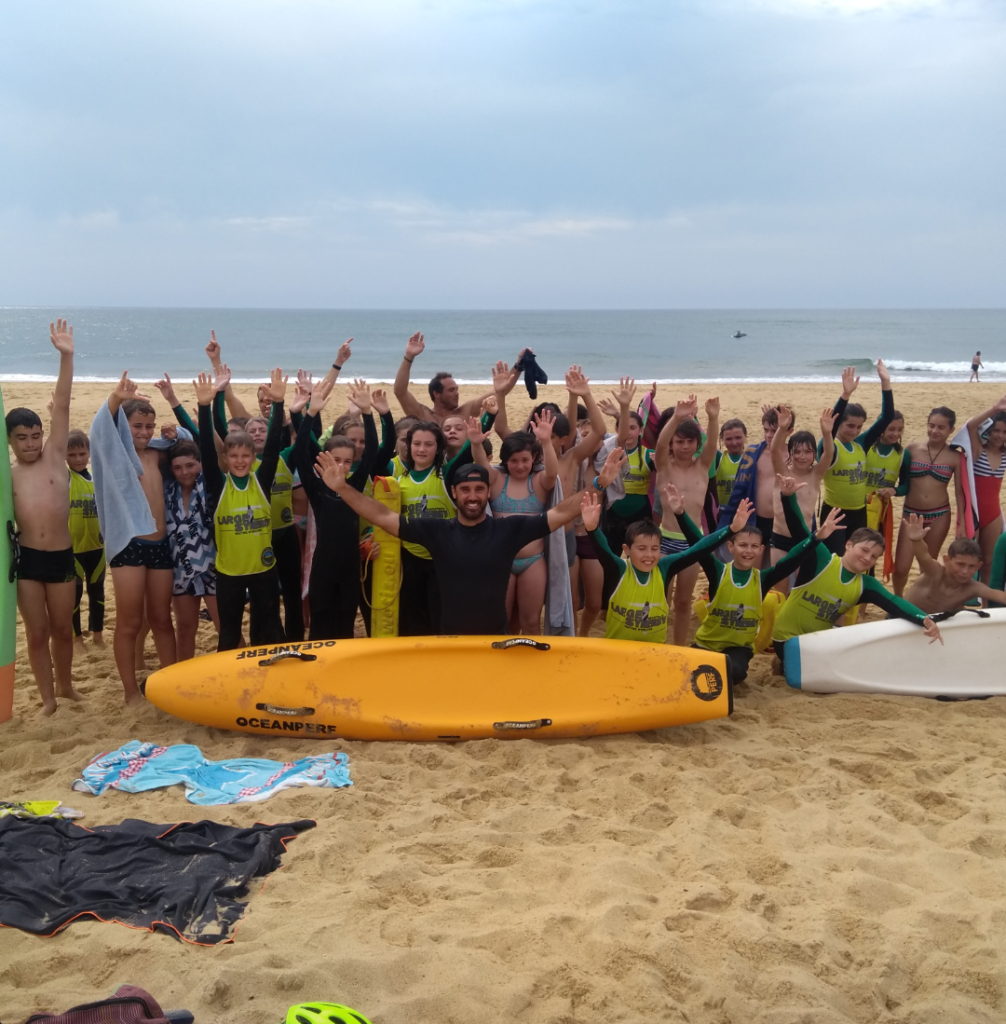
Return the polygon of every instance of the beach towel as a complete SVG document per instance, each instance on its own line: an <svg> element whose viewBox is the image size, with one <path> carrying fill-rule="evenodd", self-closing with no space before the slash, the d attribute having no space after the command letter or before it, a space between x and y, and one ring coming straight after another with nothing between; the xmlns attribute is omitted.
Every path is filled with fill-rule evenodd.
<svg viewBox="0 0 1006 1024"><path fill-rule="evenodd" d="M110 562L136 537L149 535L157 531L157 526L139 480L143 473L142 465L136 453L126 416L119 415L114 421L106 401L93 419L89 435L92 473L98 518L105 545L106 559Z"/></svg>
<svg viewBox="0 0 1006 1024"><path fill-rule="evenodd" d="M68 819L80 818L84 816L82 812L63 806L60 800L51 801L22 801L14 802L0 801L0 817L13 816L24 818L45 817Z"/></svg>
<svg viewBox="0 0 1006 1024"><path fill-rule="evenodd" d="M573 609L565 526L551 532L546 538L547 583L545 601L545 614L544 631L545 635L575 636L575 617ZM561 481L557 479L548 504L551 510L563 500Z"/></svg>
<svg viewBox="0 0 1006 1024"><path fill-rule="evenodd" d="M0 820L0 924L42 936L51 936L81 916L166 933L195 944L212 945L226 941L242 915L251 880L278 869L287 841L316 824L312 820L241 828L208 821L161 825L134 819L90 830L72 822L49 818L26 820L8 816Z"/></svg>
<svg viewBox="0 0 1006 1024"><path fill-rule="evenodd" d="M759 459L767 446L767 442L763 441L757 444L750 445L745 449L738 468L729 502L719 508L718 528L730 524L742 499L747 498L754 504L756 503L757 482L757 467Z"/></svg>
<svg viewBox="0 0 1006 1024"><path fill-rule="evenodd" d="M263 800L285 789L307 786L311 787L336 788L351 785L347 755L343 753L312 755L290 762L249 758L209 761L195 745L181 744L167 747L133 740L112 752L97 756L82 771L82 777L72 783L72 790L100 796L110 788L135 793L184 783L186 799L191 803L204 806L253 802Z"/></svg>
<svg viewBox="0 0 1006 1024"><path fill-rule="evenodd" d="M151 994L136 986L122 985L115 992L111 998L76 1006L60 1014L42 1013L33 1014L24 1024L115 1024L166 1024L186 1022L190 1024L194 1019L192 1015L184 1011L164 1012Z"/></svg>

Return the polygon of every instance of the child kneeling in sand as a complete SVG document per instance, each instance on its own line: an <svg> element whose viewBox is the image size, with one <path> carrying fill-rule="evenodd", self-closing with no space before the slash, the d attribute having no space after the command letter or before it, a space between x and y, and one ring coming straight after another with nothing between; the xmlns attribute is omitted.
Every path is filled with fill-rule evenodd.
<svg viewBox="0 0 1006 1024"><path fill-rule="evenodd" d="M743 530L752 507L750 502L742 501L731 524L703 538L687 515L683 497L672 484L662 489L663 507L702 539L689 548L661 557L661 530L651 519L630 523L626 531L621 558L612 552L604 535L598 528L601 509L595 494L586 494L583 499L581 513L584 527L595 548L605 576L605 588L611 595L608 603L605 638L661 643L666 643L669 606L666 595L668 585L676 573L696 563L703 554L712 551L729 536Z"/></svg>
<svg viewBox="0 0 1006 1024"><path fill-rule="evenodd" d="M959 538L952 542L941 563L932 557L924 539L929 530L922 516L911 512L901 529L912 542L914 555L920 565L921 575L906 592L905 599L929 614L961 610L968 602L978 598L1001 605L1006 603L1006 593L989 587L974 578L983 565L982 548L978 541L967 538Z"/></svg>

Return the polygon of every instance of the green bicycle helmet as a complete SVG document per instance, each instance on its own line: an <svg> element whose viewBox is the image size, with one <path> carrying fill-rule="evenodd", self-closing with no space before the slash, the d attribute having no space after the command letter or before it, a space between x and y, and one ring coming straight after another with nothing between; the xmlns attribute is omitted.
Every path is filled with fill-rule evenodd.
<svg viewBox="0 0 1006 1024"><path fill-rule="evenodd" d="M298 1004L289 1008L284 1024L372 1024L369 1020L349 1007L342 1004L313 1002Z"/></svg>

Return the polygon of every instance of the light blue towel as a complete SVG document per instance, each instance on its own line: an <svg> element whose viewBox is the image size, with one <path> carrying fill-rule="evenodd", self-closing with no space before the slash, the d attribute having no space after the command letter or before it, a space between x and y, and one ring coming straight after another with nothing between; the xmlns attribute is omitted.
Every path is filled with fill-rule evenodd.
<svg viewBox="0 0 1006 1024"><path fill-rule="evenodd" d="M546 590L544 631L545 635L575 636L575 625L565 527L561 527L546 536L547 584ZM549 509L553 508L563 500L562 484L557 478L549 503Z"/></svg>
<svg viewBox="0 0 1006 1024"><path fill-rule="evenodd" d="M116 557L134 537L153 534L157 527L139 479L144 470L135 450L129 426L124 415L119 415L117 424L113 419L106 400L92 421L89 438L96 507L108 562Z"/></svg>
<svg viewBox="0 0 1006 1024"><path fill-rule="evenodd" d="M310 756L291 762L245 758L210 762L195 745L182 744L165 747L133 740L112 752L100 755L87 765L71 788L75 791L100 795L110 788L133 793L184 784L187 801L199 805L233 804L259 801L285 789L305 786L335 788L351 785L347 754L331 753Z"/></svg>

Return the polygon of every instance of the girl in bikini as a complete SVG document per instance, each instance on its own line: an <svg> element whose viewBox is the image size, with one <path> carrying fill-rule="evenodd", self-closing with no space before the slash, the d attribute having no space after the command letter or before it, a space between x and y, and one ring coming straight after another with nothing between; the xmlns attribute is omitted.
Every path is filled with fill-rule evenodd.
<svg viewBox="0 0 1006 1024"><path fill-rule="evenodd" d="M490 470L490 505L494 516L533 515L543 512L559 471L558 457L551 442L554 417L548 408L534 417L530 432L517 431L510 434L501 444L499 468L491 467L481 443L484 438L479 425L470 419L468 431L475 463ZM544 560L544 539L529 544L519 551L513 563L506 599L507 615L511 616L516 602L520 633L533 635L541 633L541 617L547 582L547 566ZM544 472L533 473L534 464L540 460L544 465Z"/></svg>
<svg viewBox="0 0 1006 1024"><path fill-rule="evenodd" d="M990 409L968 420L967 426L975 459L973 469L979 533L977 539L982 547L983 557L981 580L988 585L996 542L1003 531L1003 517L1000 501L1000 492L1006 467L1006 396ZM991 418L991 426L982 434L982 425Z"/></svg>
<svg viewBox="0 0 1006 1024"><path fill-rule="evenodd" d="M906 446L907 491L903 511L903 520L913 513L922 517L929 530L924 539L932 557L937 558L950 529L951 523L948 488L953 478L957 509L964 509L964 497L960 478L961 456L948 445L956 423L956 414L950 408L938 407L931 411L927 424L927 440L914 442ZM911 540L903 529L899 531L893 578L894 591L899 597L903 594L914 557ZM958 514L957 535L963 536L964 522Z"/></svg>

